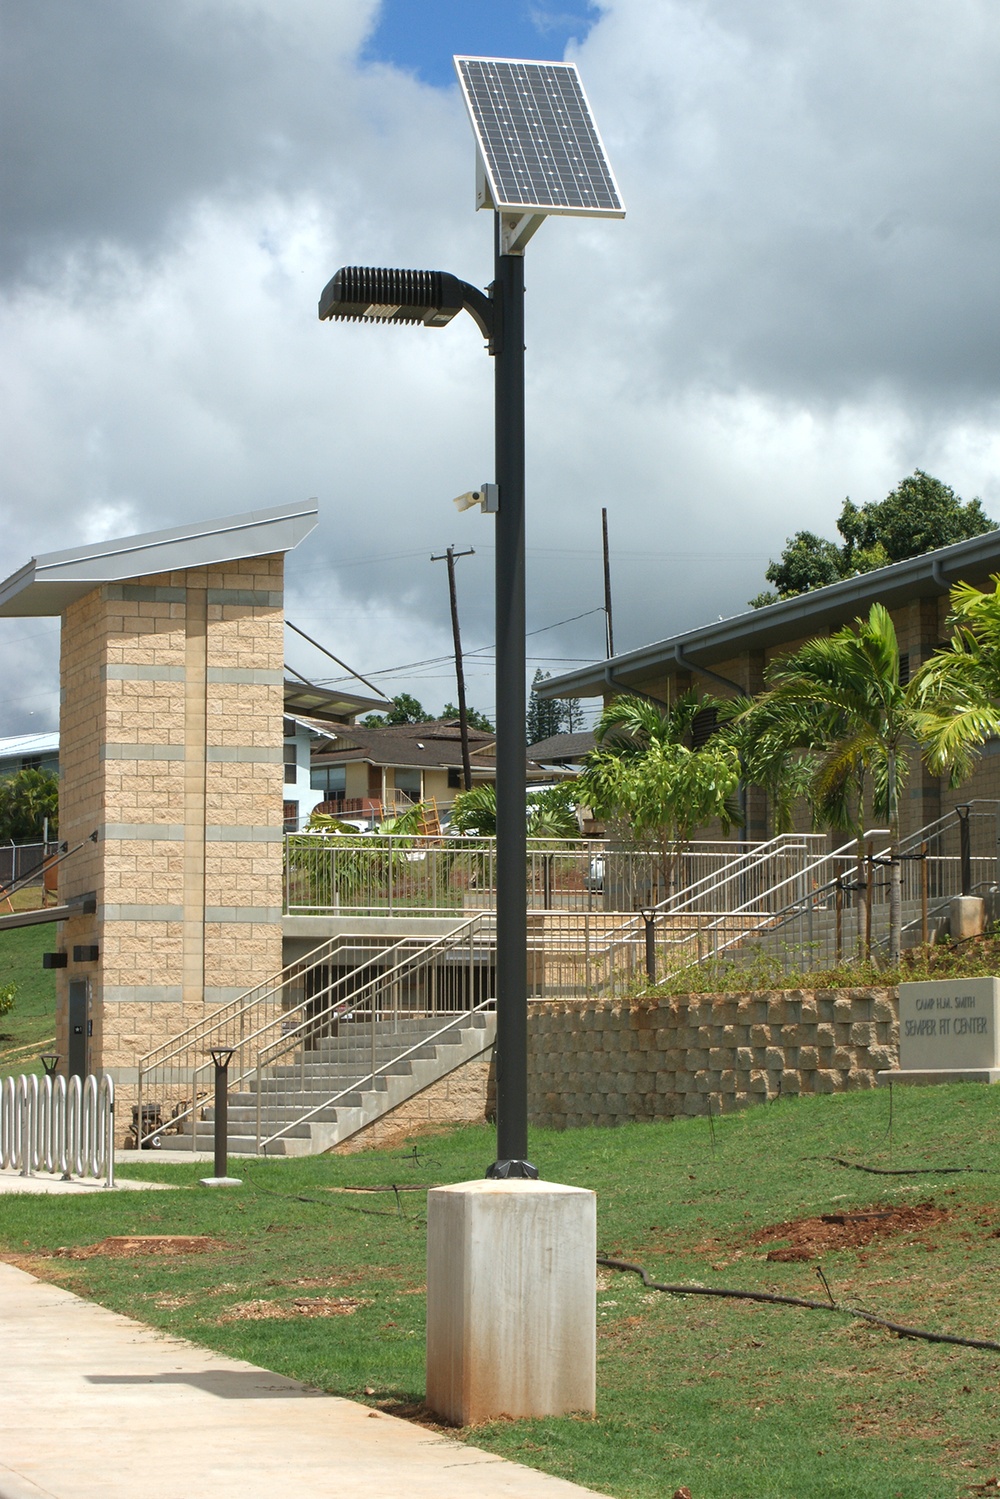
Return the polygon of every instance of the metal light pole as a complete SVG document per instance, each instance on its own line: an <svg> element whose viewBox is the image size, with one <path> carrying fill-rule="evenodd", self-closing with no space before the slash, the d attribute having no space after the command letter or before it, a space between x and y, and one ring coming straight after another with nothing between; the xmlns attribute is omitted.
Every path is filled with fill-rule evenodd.
<svg viewBox="0 0 1000 1499"><path fill-rule="evenodd" d="M495 278L492 290L495 313L495 463L499 497L495 545L497 852L496 1064L497 1158L487 1171L487 1177L537 1177L537 1169L527 1161L528 1102L527 1091L527 965L525 683L525 428L524 405L524 257L502 252L500 214L495 214Z"/></svg>
<svg viewBox="0 0 1000 1499"><path fill-rule="evenodd" d="M497 1159L486 1172L489 1177L538 1177L527 1158L527 956L525 694L525 539L524 248L550 213L620 218L626 213L574 65L465 57L454 58L477 144L476 206L495 212L494 280L488 296L449 273L362 267L343 267L326 286L320 300L319 318L444 326L463 309L476 320L495 358L495 495L469 493L456 501L462 509L482 498L482 509L496 513L497 1027Z"/></svg>

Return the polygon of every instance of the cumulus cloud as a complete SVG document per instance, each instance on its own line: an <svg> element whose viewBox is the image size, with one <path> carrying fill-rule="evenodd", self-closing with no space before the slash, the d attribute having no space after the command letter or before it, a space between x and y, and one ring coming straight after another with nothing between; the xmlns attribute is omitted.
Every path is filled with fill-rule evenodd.
<svg viewBox="0 0 1000 1499"><path fill-rule="evenodd" d="M290 616L365 671L446 655L450 641L443 570L427 560L451 541L477 548L460 570L464 635L472 646L491 638L491 526L477 511L457 518L449 499L492 474L492 368L471 321L438 332L318 324L319 289L341 263L439 266L481 285L491 279L491 226L473 211L472 139L457 93L366 57L379 0L32 0L5 0L0 90L7 119L0 230L0 437L6 457L2 497L9 572L32 552L317 494L323 524L289 564ZM624 224L562 219L546 224L528 249L529 616L536 628L601 604L600 506L610 508L618 645L624 648L741 608L786 536L803 525L829 533L844 495L875 500L918 464L1000 515L996 162L1000 20L986 0L941 7L918 0L833 0L822 8L751 0L608 0L576 56L630 210ZM54 712L53 630L32 621L0 624L6 669L0 695L0 731L15 732ZM602 622L595 616L532 639L539 661L601 654ZM452 692L446 662L385 678L388 690L413 689L435 707ZM488 709L492 686L482 659L470 695ZM323 676L333 667L289 649L292 663Z"/></svg>

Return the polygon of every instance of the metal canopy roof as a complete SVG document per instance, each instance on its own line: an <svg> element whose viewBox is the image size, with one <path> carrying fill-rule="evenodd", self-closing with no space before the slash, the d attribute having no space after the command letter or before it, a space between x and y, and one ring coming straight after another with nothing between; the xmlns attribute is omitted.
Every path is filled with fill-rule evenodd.
<svg viewBox="0 0 1000 1499"><path fill-rule="evenodd" d="M358 695L299 681L293 681L286 677L284 683L284 705L286 714L318 718L347 718L358 712L384 710L388 704L385 699Z"/></svg>
<svg viewBox="0 0 1000 1499"><path fill-rule="evenodd" d="M39 555L0 584L0 617L60 615L70 603L103 584L292 550L314 529L317 521L317 501L310 501L246 513Z"/></svg>
<svg viewBox="0 0 1000 1499"><path fill-rule="evenodd" d="M476 138L483 177L478 184L477 205L515 214L565 214L624 217L625 210L575 64L457 56L454 60Z"/></svg>

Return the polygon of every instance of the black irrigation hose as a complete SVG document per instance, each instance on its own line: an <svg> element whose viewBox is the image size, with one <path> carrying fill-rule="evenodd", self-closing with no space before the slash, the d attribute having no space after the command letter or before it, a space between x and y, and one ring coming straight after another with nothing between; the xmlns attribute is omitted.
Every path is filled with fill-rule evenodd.
<svg viewBox="0 0 1000 1499"><path fill-rule="evenodd" d="M880 1168L865 1165L838 1157L814 1157L813 1160L825 1160L849 1169L882 1176L916 1176L936 1174L942 1175L959 1174L997 1174L993 1170L986 1168L954 1167L934 1167L899 1169Z"/></svg>
<svg viewBox="0 0 1000 1499"><path fill-rule="evenodd" d="M1000 1353L1000 1343L935 1332L895 1323L863 1310L836 1304L831 1295L828 1302L778 1294L725 1288L660 1283L652 1280L642 1266L598 1255L597 1263L612 1269L638 1274L646 1288L673 1295L684 1296L690 1295L753 1301L761 1303L792 1306L811 1310L834 1311L855 1318L859 1318L890 1331L901 1337L962 1346Z"/></svg>

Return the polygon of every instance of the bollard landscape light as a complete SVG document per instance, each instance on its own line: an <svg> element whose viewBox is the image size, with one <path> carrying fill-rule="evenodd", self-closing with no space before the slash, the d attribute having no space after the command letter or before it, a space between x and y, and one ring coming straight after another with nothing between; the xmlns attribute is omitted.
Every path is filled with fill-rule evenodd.
<svg viewBox="0 0 1000 1499"><path fill-rule="evenodd" d="M55 1077L60 1059L60 1054L56 1053L44 1053L39 1057L43 1066L45 1076L50 1077Z"/></svg>
<svg viewBox="0 0 1000 1499"><path fill-rule="evenodd" d="M214 1065L214 1177L200 1179L200 1184L207 1186L233 1186L242 1184L241 1179L230 1177L228 1173L228 1070L235 1048L211 1047L210 1052ZM192 1129L196 1125L192 1119Z"/></svg>
<svg viewBox="0 0 1000 1499"><path fill-rule="evenodd" d="M645 965L647 982L651 985L656 983L655 928L656 913L654 909L642 909L641 914L645 928Z"/></svg>
<svg viewBox="0 0 1000 1499"><path fill-rule="evenodd" d="M495 481L455 500L461 510L478 503L495 516L497 876L496 1045L497 1158L486 1173L493 1178L538 1177L528 1159L527 1026L526 769L524 743L525 707L525 582L524 247L549 213L623 218L625 210L574 65L459 56L454 61L477 143L476 205L494 212L494 279L487 295L447 272L342 267L322 291L319 318L444 327L463 309L474 318L495 360Z"/></svg>

